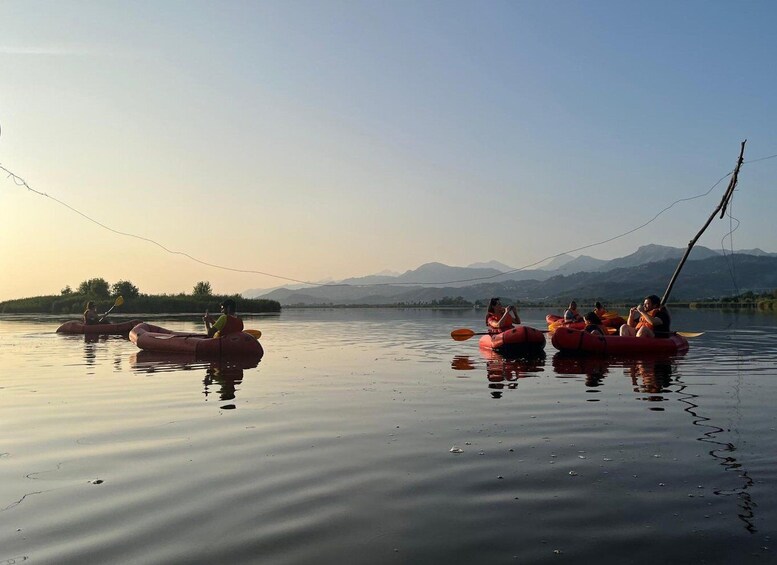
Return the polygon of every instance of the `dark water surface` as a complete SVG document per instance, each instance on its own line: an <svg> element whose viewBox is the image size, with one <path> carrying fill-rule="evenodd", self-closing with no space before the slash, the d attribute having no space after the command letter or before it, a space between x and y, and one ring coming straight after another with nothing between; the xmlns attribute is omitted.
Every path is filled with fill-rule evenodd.
<svg viewBox="0 0 777 565"><path fill-rule="evenodd" d="M280 317L248 318L246 326L261 329L266 356L257 366L223 365L146 355L122 337L86 338L54 334L61 318L3 317L0 329L0 565L15 563L618 563L777 563L777 316L674 311L675 329L705 332L682 358L600 359L561 358L548 342L543 358L509 360L479 352L477 340L452 342L449 331L462 326L481 331L482 313L414 310L306 310L284 312ZM177 330L196 330L195 321L151 318L147 321ZM524 322L542 329L545 311L523 311Z"/></svg>

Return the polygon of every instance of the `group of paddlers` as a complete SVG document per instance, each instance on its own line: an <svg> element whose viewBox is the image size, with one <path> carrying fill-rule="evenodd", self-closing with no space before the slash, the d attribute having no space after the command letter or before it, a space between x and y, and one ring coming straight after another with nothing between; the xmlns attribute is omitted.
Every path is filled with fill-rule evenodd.
<svg viewBox="0 0 777 565"><path fill-rule="evenodd" d="M671 336L671 318L667 309L662 305L659 297L655 295L646 296L640 305L630 308L629 316L620 326L617 331L620 336L659 338ZM490 300L485 320L489 333L499 333L505 331L521 323L515 305L503 306L499 297L495 297ZM594 309L582 317L577 310L577 302L572 301L563 316L563 325L586 323L583 330L590 333L607 335L603 322L606 316L611 319L601 302L596 301Z"/></svg>

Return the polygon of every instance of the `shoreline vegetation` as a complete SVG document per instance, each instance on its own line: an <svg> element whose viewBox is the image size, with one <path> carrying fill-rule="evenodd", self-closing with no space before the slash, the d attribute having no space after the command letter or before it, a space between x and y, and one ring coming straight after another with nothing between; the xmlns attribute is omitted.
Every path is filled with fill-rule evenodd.
<svg viewBox="0 0 777 565"><path fill-rule="evenodd" d="M777 290L770 292L759 294L748 292L736 296L686 301L669 302L668 306L674 308L707 309L777 311ZM320 304L287 304L282 308L291 309L300 309L304 308L317 309L372 308L398 308L441 309L482 309L487 307L488 299L469 301L460 297L451 298L447 297L440 300L434 300L427 302L405 302L381 304L349 304L345 305L332 303ZM520 308L530 308L567 309L570 300L529 301L513 300L508 297L501 297L507 302L516 304ZM627 309L641 301L642 297L636 298L632 301L619 300L611 303L601 297L576 299L572 298L581 304L594 304L597 300L605 303L606 307L614 309L623 308Z"/></svg>
<svg viewBox="0 0 777 565"><path fill-rule="evenodd" d="M0 302L0 314L37 314L82 315L87 301L94 300L98 306L98 310L107 310L116 297L122 296L125 302L114 313L114 317L135 314L188 314L206 311L217 312L219 303L225 299L232 298L238 303L238 312L242 314L280 313L282 306L278 301L258 298L245 298L240 295L224 295L214 294L208 281L200 281L195 285L191 294L186 293L154 295L142 294L130 281L120 281L111 286L102 278L83 281L74 292L68 285L59 294L9 300ZM669 306L674 308L777 311L777 289L770 292L760 293L746 292L735 296L687 301L670 302ZM379 304L338 304L332 303L312 304L302 303L283 305L289 309L402 308L417 309L484 309L488 303L488 298L470 301L459 296L442 298L438 300ZM523 308L544 308L554 310L565 309L570 299L585 304L601 301L610 309L627 309L640 301L642 297L635 297L633 301L622 301L609 302L601 297L560 299L537 301L524 301L504 296L504 300Z"/></svg>
<svg viewBox="0 0 777 565"><path fill-rule="evenodd" d="M214 294L208 281L197 282L191 294L184 293L155 295L143 294L129 281L120 281L111 286L103 279L95 278L81 283L74 292L68 285L57 295L49 295L9 300L0 302L0 314L50 314L76 316L81 316L85 309L87 301L95 301L99 312L107 311L119 295L123 297L123 304L112 312L112 316L119 317L135 314L188 314L208 311L218 314L220 302L228 298L234 299L237 303L239 314L253 314L276 313L281 311L281 304L274 300L245 298L240 295L226 295Z"/></svg>

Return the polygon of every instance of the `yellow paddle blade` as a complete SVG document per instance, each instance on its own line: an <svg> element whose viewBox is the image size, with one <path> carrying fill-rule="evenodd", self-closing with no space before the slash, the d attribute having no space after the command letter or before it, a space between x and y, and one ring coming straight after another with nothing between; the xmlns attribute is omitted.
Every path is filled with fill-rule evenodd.
<svg viewBox="0 0 777 565"><path fill-rule="evenodd" d="M117 297L115 301L114 306L115 307L121 306L124 302L124 300L122 296L121 295Z"/></svg>
<svg viewBox="0 0 777 565"><path fill-rule="evenodd" d="M262 333L260 330L246 329L242 331L251 335L257 339L257 340L261 337Z"/></svg>
<svg viewBox="0 0 777 565"><path fill-rule="evenodd" d="M463 341L469 339L475 335L475 333L473 330L465 328L461 328L452 331L451 334L452 339L459 341Z"/></svg>
<svg viewBox="0 0 777 565"><path fill-rule="evenodd" d="M678 335L688 338L693 338L698 337L704 334L704 332L687 332L677 331L679 332L674 332Z"/></svg>

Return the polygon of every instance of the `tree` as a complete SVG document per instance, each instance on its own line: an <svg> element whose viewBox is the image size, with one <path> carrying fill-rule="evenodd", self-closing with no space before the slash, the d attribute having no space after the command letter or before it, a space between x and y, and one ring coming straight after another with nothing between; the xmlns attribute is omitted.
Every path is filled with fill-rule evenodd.
<svg viewBox="0 0 777 565"><path fill-rule="evenodd" d="M68 285L67 285L59 292L64 296L71 295L73 292L70 286Z"/></svg>
<svg viewBox="0 0 777 565"><path fill-rule="evenodd" d="M212 296L212 289L211 284L207 281L200 281L194 286L193 291L193 295L198 296Z"/></svg>
<svg viewBox="0 0 777 565"><path fill-rule="evenodd" d="M113 284L111 288L111 296L122 296L125 298L136 298L139 294L139 289L129 281L120 280Z"/></svg>
<svg viewBox="0 0 777 565"><path fill-rule="evenodd" d="M95 298L109 298L110 296L108 282L101 278L94 278L82 282L78 288L78 293L86 295Z"/></svg>

